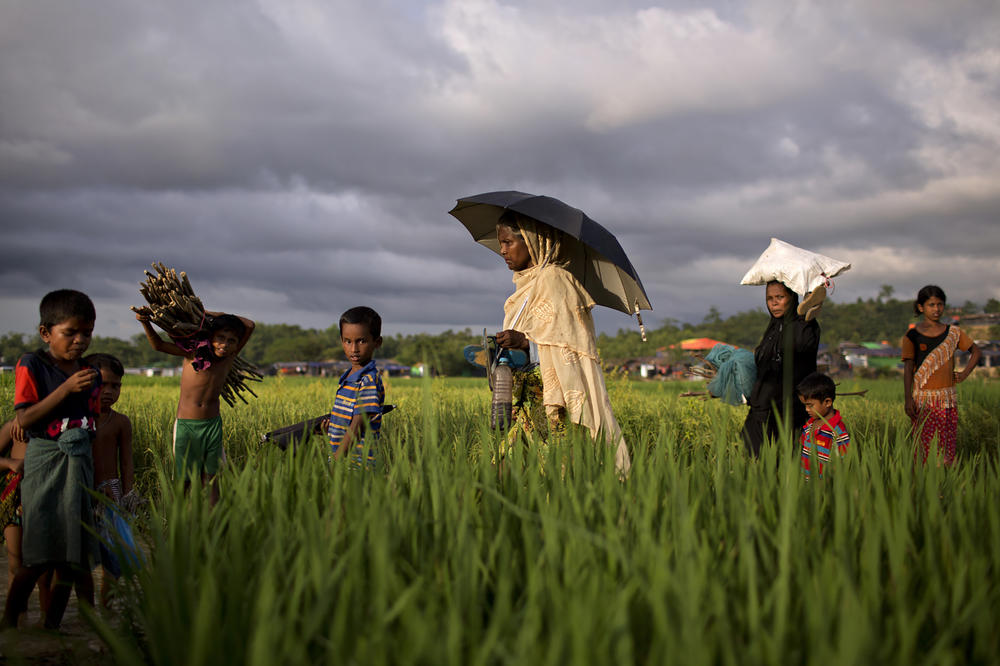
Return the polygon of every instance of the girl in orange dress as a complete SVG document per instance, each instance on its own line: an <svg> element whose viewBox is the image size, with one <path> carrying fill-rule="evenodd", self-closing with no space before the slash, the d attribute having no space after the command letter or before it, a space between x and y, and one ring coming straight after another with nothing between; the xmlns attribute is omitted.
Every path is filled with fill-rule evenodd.
<svg viewBox="0 0 1000 666"><path fill-rule="evenodd" d="M945 310L946 298L942 288L929 284L919 291L914 306L915 315L923 315L923 320L908 330L902 341L902 359L904 363L905 411L911 420L919 445L914 454L915 460L918 453L922 455L922 461L926 462L932 441L936 440L947 466L954 462L956 451L958 414L956 385L968 377L978 363L981 353L973 341L958 326L942 324L940 320ZM958 349L971 352L967 365L960 373L955 371L955 353Z"/></svg>

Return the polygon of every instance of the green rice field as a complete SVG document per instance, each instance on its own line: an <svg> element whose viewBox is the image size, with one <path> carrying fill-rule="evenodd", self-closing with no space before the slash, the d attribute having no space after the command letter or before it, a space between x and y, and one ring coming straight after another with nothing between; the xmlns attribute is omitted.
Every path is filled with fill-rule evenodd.
<svg viewBox="0 0 1000 666"><path fill-rule="evenodd" d="M914 465L899 380L844 381L839 390L869 389L868 395L836 401L852 434L851 452L822 479L804 480L790 440L766 449L760 461L750 461L736 442L745 410L678 395L700 384L610 380L611 399L634 456L631 476L620 481L607 451L586 440L514 448L498 465L497 436L486 427L489 394L484 379L387 380L387 401L398 408L384 419L378 468L365 472L327 459L325 443L316 438L293 454L259 442L260 433L325 412L337 387L333 379L268 378L249 405L223 409L229 464L222 476L222 502L212 510L197 492L187 498L171 481L169 448L178 380L127 377L119 408L133 419L138 487L153 502L137 526L149 549L149 564L119 591L125 601L119 617L92 618L119 664L277 664L941 664L996 663L1000 656L1000 479L998 464L1000 385L973 378L960 386L959 461L953 468ZM13 388L8 374L0 385L8 418Z"/></svg>

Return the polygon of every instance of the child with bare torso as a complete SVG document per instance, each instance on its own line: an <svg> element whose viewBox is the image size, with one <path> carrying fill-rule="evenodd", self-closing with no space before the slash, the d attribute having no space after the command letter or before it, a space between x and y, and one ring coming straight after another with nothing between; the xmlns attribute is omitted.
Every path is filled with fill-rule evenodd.
<svg viewBox="0 0 1000 666"><path fill-rule="evenodd" d="M94 487L116 505L130 512L139 501L133 489L134 477L134 467L132 455L132 424L128 417L112 408L120 396L124 369L120 361L110 354L93 354L83 360L99 371L102 379L99 397L100 409L97 419L97 430L92 449L94 462ZM102 544L101 553L102 574L100 596L103 605L108 606L110 579L120 577L122 570L117 555L109 546L116 548L129 547L133 541L130 530L125 526L126 535L111 533L114 522L112 512L120 509L102 505L97 507L95 523L100 527L103 537L111 543Z"/></svg>
<svg viewBox="0 0 1000 666"><path fill-rule="evenodd" d="M96 490L118 504L133 491L134 467L132 456L132 425L129 418L112 408L120 396L124 369L119 360L108 354L93 354L83 360L100 371L102 379L100 394L100 410L97 420L97 430L92 449L94 460L94 485Z"/></svg>
<svg viewBox="0 0 1000 666"><path fill-rule="evenodd" d="M245 318L218 312L207 312L207 334L195 339L166 341L153 329L148 316L137 314L136 318L141 324L152 347L157 351L184 358L174 436L175 468L179 476L186 476L186 486L192 476L199 476L203 486L211 484L210 500L213 504L218 501L219 493L216 477L222 457L222 427L220 411L220 398L228 374L238 353L247 343L254 330L254 322Z"/></svg>

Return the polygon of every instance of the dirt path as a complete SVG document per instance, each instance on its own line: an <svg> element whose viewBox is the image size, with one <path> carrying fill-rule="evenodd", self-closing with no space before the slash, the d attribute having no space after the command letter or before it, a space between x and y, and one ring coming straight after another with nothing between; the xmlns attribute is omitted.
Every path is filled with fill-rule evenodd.
<svg viewBox="0 0 1000 666"><path fill-rule="evenodd" d="M0 633L0 663L54 666L66 664L84 666L108 664L112 661L107 647L80 613L75 595L71 597L59 631L42 629L36 589L29 602L27 623L15 630L8 630ZM7 597L7 559L6 548L0 546L0 575L3 581L0 591L0 604L5 604Z"/></svg>

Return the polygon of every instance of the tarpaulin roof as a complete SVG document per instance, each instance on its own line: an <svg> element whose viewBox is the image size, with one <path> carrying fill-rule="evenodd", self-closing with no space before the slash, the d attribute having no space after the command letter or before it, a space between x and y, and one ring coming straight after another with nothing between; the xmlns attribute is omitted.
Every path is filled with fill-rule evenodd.
<svg viewBox="0 0 1000 666"><path fill-rule="evenodd" d="M726 344L710 338L702 338L694 338L682 340L680 344L681 349L694 351L699 350L709 350L718 344Z"/></svg>

